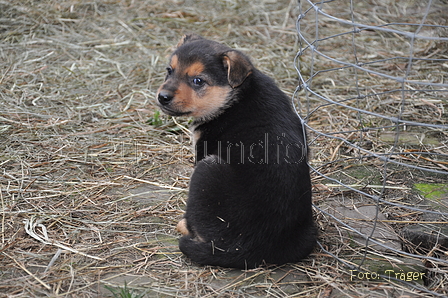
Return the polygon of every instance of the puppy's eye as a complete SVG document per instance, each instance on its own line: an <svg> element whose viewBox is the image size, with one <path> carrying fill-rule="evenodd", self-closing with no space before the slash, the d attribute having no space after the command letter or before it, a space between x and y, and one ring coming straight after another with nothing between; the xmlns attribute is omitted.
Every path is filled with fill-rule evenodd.
<svg viewBox="0 0 448 298"><path fill-rule="evenodd" d="M167 71L167 75L171 75L173 73L173 69L171 67L167 67L166 69Z"/></svg>
<svg viewBox="0 0 448 298"><path fill-rule="evenodd" d="M193 78L193 84L197 86L201 86L205 84L205 81L203 79L196 77L197 78Z"/></svg>

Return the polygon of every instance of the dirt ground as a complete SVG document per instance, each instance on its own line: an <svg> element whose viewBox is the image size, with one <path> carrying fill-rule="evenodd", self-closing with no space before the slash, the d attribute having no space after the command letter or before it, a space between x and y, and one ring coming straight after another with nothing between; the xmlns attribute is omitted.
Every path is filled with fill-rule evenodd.
<svg viewBox="0 0 448 298"><path fill-rule="evenodd" d="M184 33L194 32L237 48L249 54L257 67L274 78L283 90L291 97L298 84L297 74L292 62L299 48L295 22L298 14L296 0L265 1L229 0L200 2L183 0L33 1L0 1L0 297L109 297L126 287L129 297L283 297L385 297L432 296L410 286L392 281L350 280L353 272L327 252L340 253L359 259L359 250L345 243L340 245L341 233L320 214L321 245L308 259L300 263L245 271L194 265L178 250L175 226L184 211L189 178L193 167L193 155L188 132L189 119L176 119L160 114L154 103L155 92L163 80L168 55ZM315 177L315 202L321 202L333 193ZM447 280L429 289L446 295Z"/></svg>

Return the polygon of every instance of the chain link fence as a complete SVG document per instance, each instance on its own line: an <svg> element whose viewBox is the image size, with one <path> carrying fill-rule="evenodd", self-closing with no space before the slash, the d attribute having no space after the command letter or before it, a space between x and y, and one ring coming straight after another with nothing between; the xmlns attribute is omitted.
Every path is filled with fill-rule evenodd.
<svg viewBox="0 0 448 298"><path fill-rule="evenodd" d="M345 1L335 0L319 1L299 1L297 28L299 49L295 61L300 83L295 93L299 113L306 124L310 149L310 165L317 194L314 201L322 231L320 245L323 252L332 256L345 266L352 281L383 281L403 283L417 292L445 296L448 291L448 73L448 5L445 1Z"/></svg>

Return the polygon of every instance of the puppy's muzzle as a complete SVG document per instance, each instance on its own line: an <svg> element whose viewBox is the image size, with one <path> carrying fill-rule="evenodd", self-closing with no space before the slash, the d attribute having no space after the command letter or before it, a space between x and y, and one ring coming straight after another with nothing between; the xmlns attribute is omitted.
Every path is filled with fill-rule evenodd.
<svg viewBox="0 0 448 298"><path fill-rule="evenodd" d="M173 93L165 90L161 90L158 95L158 99L159 103L163 106L165 106L171 103L174 97Z"/></svg>

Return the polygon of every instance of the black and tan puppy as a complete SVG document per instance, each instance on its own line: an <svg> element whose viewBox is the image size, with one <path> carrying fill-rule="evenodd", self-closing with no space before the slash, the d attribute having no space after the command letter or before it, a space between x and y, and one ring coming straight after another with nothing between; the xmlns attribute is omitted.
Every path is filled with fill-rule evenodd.
<svg viewBox="0 0 448 298"><path fill-rule="evenodd" d="M196 166L191 178L185 218L178 223L178 230L183 234L179 244L181 251L196 263L241 268L253 268L263 264L280 264L299 261L310 253L316 243L316 231L312 218L310 177L306 157L303 127L287 96L275 85L274 81L256 69L244 54L219 43L193 35L184 36L171 58L165 81L159 89L157 96L158 104L165 113L174 116L193 116L194 120L192 129L196 155Z"/></svg>

